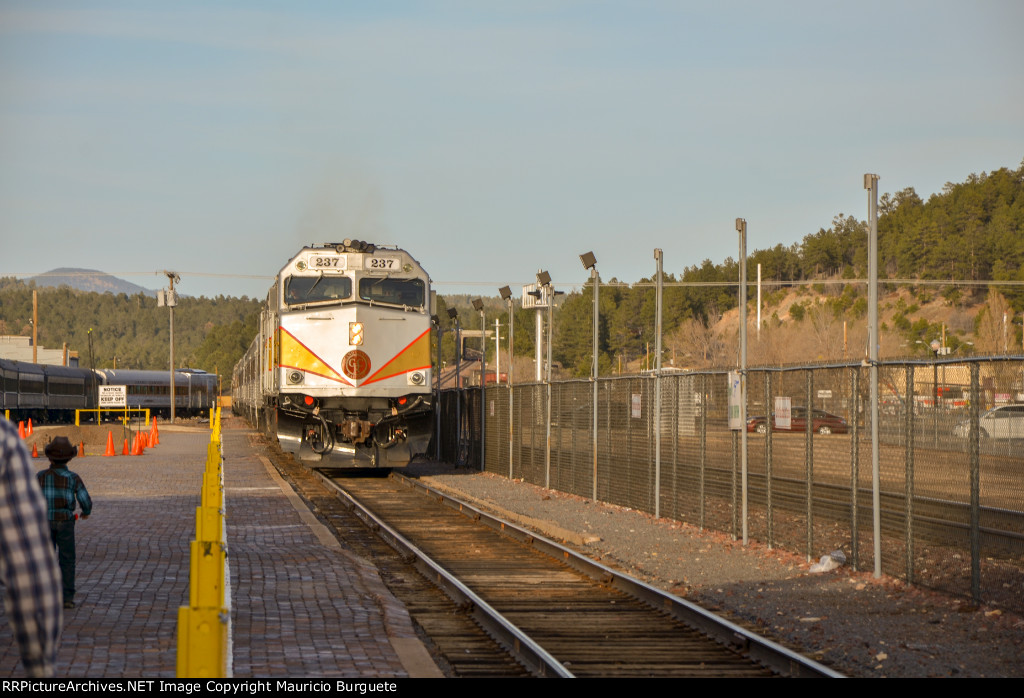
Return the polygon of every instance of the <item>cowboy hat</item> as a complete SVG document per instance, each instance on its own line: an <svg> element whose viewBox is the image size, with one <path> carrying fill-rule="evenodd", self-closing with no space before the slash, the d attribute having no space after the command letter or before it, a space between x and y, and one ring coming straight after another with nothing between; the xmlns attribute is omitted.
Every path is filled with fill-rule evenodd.
<svg viewBox="0 0 1024 698"><path fill-rule="evenodd" d="M66 462L72 459L78 455L78 450L76 446L73 446L65 436L57 436L47 444L44 450L45 455L50 461L57 462Z"/></svg>

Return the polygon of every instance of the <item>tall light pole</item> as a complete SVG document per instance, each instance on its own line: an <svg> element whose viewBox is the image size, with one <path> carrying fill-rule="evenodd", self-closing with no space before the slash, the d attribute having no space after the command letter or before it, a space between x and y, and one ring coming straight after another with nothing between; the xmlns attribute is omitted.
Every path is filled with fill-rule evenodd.
<svg viewBox="0 0 1024 698"><path fill-rule="evenodd" d="M481 348L480 393L480 457L481 461L480 466L481 471L485 470L485 416L486 394L486 326L484 305L482 299L478 298L471 302L473 306L480 314L481 338Z"/></svg>
<svg viewBox="0 0 1024 698"><path fill-rule="evenodd" d="M514 457L513 453L514 433L513 429L514 415L513 403L514 393L513 387L514 357L513 351L514 345L514 303L509 285L499 288L499 293L502 299L507 303L509 315L509 360L508 379L507 383L509 392L508 398L509 414L509 478L512 479L513 473Z"/></svg>
<svg viewBox="0 0 1024 698"><path fill-rule="evenodd" d="M580 255L580 259L585 269L589 270L593 287L593 346L591 378L592 382L592 499L597 501L598 461L598 392L599 360L599 288L600 279L596 265L596 257L591 251Z"/></svg>
<svg viewBox="0 0 1024 698"><path fill-rule="evenodd" d="M442 362L442 352L443 330L439 316L433 314L430 319L435 328L437 336L437 360L436 379L435 418L435 460L441 461L441 384Z"/></svg>
<svg viewBox="0 0 1024 698"><path fill-rule="evenodd" d="M176 304L176 295L174 289L174 284L180 281L180 276L174 271L163 271L169 281L169 289L158 291L158 305L166 305L169 309L169 328L170 364L169 372L170 392L170 422L174 423L176 416L175 367L174 362L174 308Z"/></svg>
<svg viewBox="0 0 1024 698"><path fill-rule="evenodd" d="M739 349L740 377L740 427L742 522L742 536L743 546L748 544L748 471L747 448L747 281L746 239L747 233L747 224L744 218L736 218L736 229L739 234L739 306L740 316L739 321L740 345Z"/></svg>
<svg viewBox="0 0 1024 698"><path fill-rule="evenodd" d="M449 308L447 311L450 319L454 322L455 328L456 372L456 460L456 465L460 467L463 463L462 458L462 434L461 411L461 330L458 318L458 313L456 308Z"/></svg>
<svg viewBox="0 0 1024 698"><path fill-rule="evenodd" d="M879 176L875 174L864 174L864 187L868 192L868 211L869 233L868 256L869 293L868 306L869 362L871 437L873 525L874 549L874 578L881 578L880 486L878 426L878 295L877 205Z"/></svg>
<svg viewBox="0 0 1024 698"><path fill-rule="evenodd" d="M547 346L547 363L545 376L546 392L546 437L545 460L545 489L550 487L551 432L552 403L551 370L553 333L552 329L553 311L553 294L551 286L551 278L549 273L545 271L539 271L536 278L539 292L541 290L541 298L547 302L548 329Z"/></svg>
<svg viewBox="0 0 1024 698"><path fill-rule="evenodd" d="M661 389L663 292L663 250L657 247L654 251L654 258L656 262L656 312L655 345L655 387L654 404L652 412L655 432L655 457L654 510L656 518L660 518L660 486L661 464Z"/></svg>

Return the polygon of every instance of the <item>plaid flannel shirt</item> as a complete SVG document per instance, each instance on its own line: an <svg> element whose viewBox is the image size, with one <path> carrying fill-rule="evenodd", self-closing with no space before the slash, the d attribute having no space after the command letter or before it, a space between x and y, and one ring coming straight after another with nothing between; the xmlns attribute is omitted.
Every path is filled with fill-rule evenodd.
<svg viewBox="0 0 1024 698"><path fill-rule="evenodd" d="M16 430L7 420L0 416L0 576L6 589L6 612L21 651L22 662L28 675L34 677L49 677L54 675L57 648L62 622L62 598L61 577L50 536L45 501L34 478L29 455Z"/></svg>
<svg viewBox="0 0 1024 698"><path fill-rule="evenodd" d="M68 470L66 464L61 465L51 464L49 469L38 472L36 476L47 504L48 517L50 521L73 521L76 504L76 500L81 507L83 515L87 516L91 514L92 504L91 499L83 482L77 474Z"/></svg>

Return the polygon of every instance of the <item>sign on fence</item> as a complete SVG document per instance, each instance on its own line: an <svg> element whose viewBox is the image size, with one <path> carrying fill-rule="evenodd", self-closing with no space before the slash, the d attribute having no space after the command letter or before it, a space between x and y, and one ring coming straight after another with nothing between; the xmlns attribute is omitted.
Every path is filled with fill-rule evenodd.
<svg viewBox="0 0 1024 698"><path fill-rule="evenodd" d="M742 421L741 410L741 386L740 373L737 371L728 371L729 391L728 405L729 423L729 429L738 430L744 428Z"/></svg>
<svg viewBox="0 0 1024 698"><path fill-rule="evenodd" d="M792 414L791 407L791 397L777 397L775 399L775 406L774 427L772 428L787 430L791 429L791 418Z"/></svg>

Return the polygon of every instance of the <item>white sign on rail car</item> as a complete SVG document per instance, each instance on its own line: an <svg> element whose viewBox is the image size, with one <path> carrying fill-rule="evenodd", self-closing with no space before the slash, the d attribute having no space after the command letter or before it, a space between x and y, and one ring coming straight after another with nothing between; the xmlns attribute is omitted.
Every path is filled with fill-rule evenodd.
<svg viewBox="0 0 1024 698"><path fill-rule="evenodd" d="M122 408L126 407L127 399L126 401L127 386L123 385L99 385L98 404L101 409L114 408Z"/></svg>

